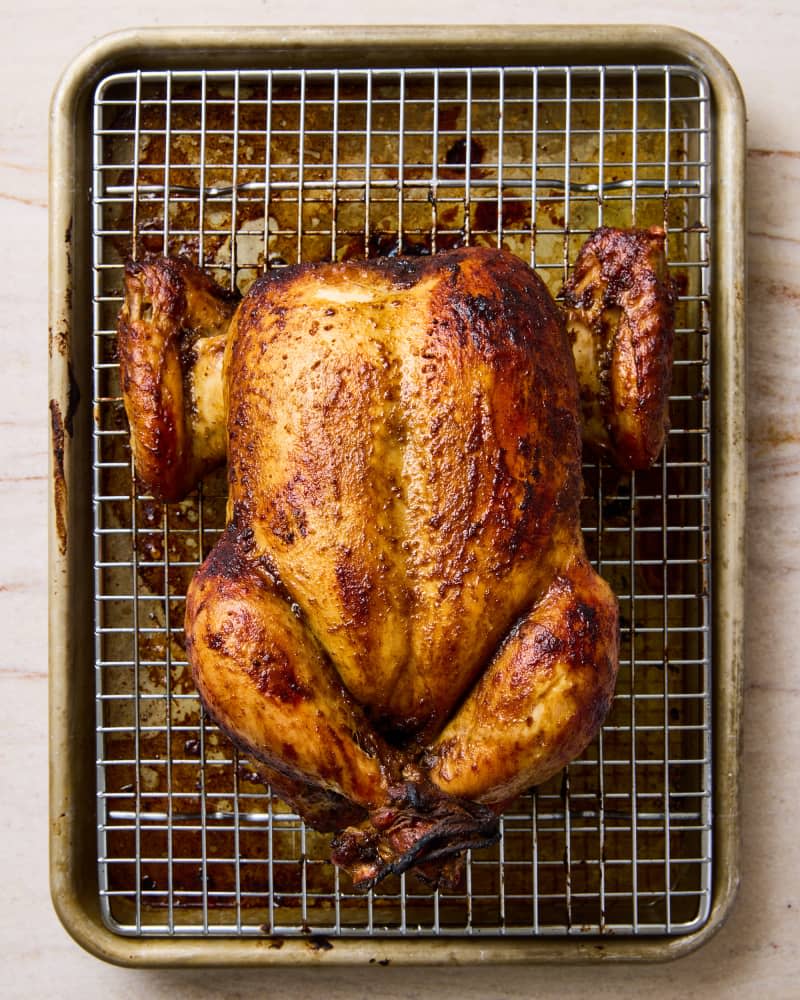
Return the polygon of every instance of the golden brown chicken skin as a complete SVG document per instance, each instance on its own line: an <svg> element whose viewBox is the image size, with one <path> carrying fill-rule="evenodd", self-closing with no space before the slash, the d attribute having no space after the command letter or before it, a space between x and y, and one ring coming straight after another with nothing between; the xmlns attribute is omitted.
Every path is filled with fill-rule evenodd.
<svg viewBox="0 0 800 1000"><path fill-rule="evenodd" d="M204 475L226 459L227 449L222 361L239 295L224 290L185 258L155 257L126 264L124 305L120 315L118 340L124 405L129 418L136 471L141 487L161 500L182 499ZM667 273L664 232L661 228L620 230L606 227L592 233L582 248L564 292L565 315L579 383L584 444L605 454L623 471L649 467L659 456L667 432L674 329L675 288Z"/></svg>
<svg viewBox="0 0 800 1000"><path fill-rule="evenodd" d="M240 297L223 289L184 258L157 257L143 262L129 262L124 270L125 297L118 324L118 348L123 399L131 430L131 443L136 474L144 490L163 500L181 500L207 472L225 460L227 450L222 379L222 365L230 322Z"/></svg>
<svg viewBox="0 0 800 1000"><path fill-rule="evenodd" d="M502 804L530 784L544 780L583 750L602 722L609 705L617 667L617 607L611 591L586 561L578 516L581 487L578 383L562 318L541 281L526 265L503 251L467 249L434 257L295 267L258 280L237 309L228 333L222 376L229 470L229 527L198 572L187 595L186 631L192 672L207 711L311 824L338 831L332 857L364 888L390 873L414 868L434 883L452 878L461 852L493 841Z"/></svg>
<svg viewBox="0 0 800 1000"><path fill-rule="evenodd" d="M672 363L675 288L668 275L663 228L625 230L600 228L591 235L581 249L564 292L568 328L581 387L584 441L608 455L619 468L626 470L649 468L661 451L669 425L668 410Z"/></svg>
<svg viewBox="0 0 800 1000"><path fill-rule="evenodd" d="M562 532L579 533L574 517L565 523L561 509L576 509L581 487L574 382L559 317L538 278L509 255L488 251L453 254L416 263L343 265L304 268L256 284L237 314L229 343L226 374L229 445L229 502L233 521L250 526L254 543L302 610L312 632L321 638L349 691L382 727L405 734L435 731L509 627L553 574L553 547Z"/></svg>

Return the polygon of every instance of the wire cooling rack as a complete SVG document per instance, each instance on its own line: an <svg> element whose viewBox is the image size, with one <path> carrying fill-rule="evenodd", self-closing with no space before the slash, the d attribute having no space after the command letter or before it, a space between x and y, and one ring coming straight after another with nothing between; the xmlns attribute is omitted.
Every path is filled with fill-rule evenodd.
<svg viewBox="0 0 800 1000"><path fill-rule="evenodd" d="M94 537L98 872L103 918L117 933L135 935L375 936L685 934L701 926L709 912L712 856L711 808L709 267L711 108L705 76L684 65L276 71L143 71L109 75L96 87L93 119ZM436 893L409 877L393 877L368 894L356 894L328 861L328 837L315 833L261 784L247 762L204 717L189 677L183 638L184 597L189 580L224 526L225 476L212 476L184 503L164 505L136 492L117 375L115 331L125 257L181 252L204 264L221 281L244 290L261 271L297 261L430 252L468 244L503 245L534 265L557 296L586 233L601 224L665 226L671 270L679 291L670 438L655 469L626 476L592 459L584 465L583 524L589 555L620 597L621 665L615 704L598 739L562 775L519 799L504 814L500 844L469 856L462 887Z"/></svg>

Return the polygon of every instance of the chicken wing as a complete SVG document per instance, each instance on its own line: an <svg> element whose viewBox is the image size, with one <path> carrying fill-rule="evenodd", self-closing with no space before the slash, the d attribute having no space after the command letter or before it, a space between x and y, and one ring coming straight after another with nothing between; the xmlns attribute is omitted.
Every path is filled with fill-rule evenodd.
<svg viewBox="0 0 800 1000"><path fill-rule="evenodd" d="M567 322L580 382L584 441L605 453L623 470L649 468L661 451L668 428L668 410L672 363L675 288L667 273L664 231L658 227L645 230L597 229L582 247L563 295L567 308Z"/></svg>

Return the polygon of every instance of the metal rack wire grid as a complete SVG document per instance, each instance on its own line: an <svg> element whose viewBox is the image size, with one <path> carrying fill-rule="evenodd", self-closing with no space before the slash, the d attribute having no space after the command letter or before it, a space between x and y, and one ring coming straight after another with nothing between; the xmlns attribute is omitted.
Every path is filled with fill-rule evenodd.
<svg viewBox="0 0 800 1000"><path fill-rule="evenodd" d="M706 79L690 67L628 65L401 70L145 71L111 75L96 87L93 125L94 471L98 877L104 919L117 933L135 935L680 935L698 928L709 912L712 856L711 814L709 264L711 107ZM585 235L600 224L665 226L672 274L679 288L670 435L655 469L626 476L591 458L584 465L583 522L588 552L619 596L622 630L620 677L614 706L599 738L561 776L521 797L503 816L500 844L469 856L462 888L435 893L407 876L393 877L366 895L354 893L328 861L328 837L311 830L260 783L249 765L203 715L189 676L182 632L186 584L224 525L225 475L211 476L183 503L164 505L136 492L116 369L115 333L125 257L180 252L205 265L221 281L244 290L262 271L298 261L431 252L466 244L503 245L534 265L557 296Z"/></svg>

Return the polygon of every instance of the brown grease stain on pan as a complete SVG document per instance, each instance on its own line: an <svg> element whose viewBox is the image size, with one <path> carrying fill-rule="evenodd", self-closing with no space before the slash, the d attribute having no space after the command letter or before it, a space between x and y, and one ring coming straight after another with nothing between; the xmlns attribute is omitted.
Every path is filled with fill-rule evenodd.
<svg viewBox="0 0 800 1000"><path fill-rule="evenodd" d="M67 496L67 488L64 469L64 452L65 432L64 423L59 405L56 399L51 399L50 404L53 464L53 474L54 506L56 530L60 554L65 556L67 547L67 523L66 518Z"/></svg>

